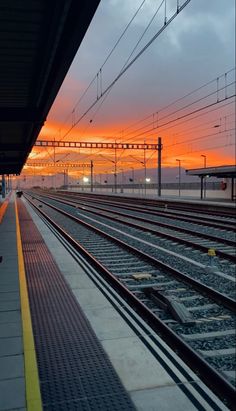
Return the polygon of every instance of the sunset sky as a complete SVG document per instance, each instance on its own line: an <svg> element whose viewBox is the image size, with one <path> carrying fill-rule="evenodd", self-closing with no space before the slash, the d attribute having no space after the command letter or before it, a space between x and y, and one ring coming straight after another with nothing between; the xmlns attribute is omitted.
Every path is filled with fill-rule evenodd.
<svg viewBox="0 0 236 411"><path fill-rule="evenodd" d="M163 148L163 167L176 167L176 158L180 158L183 168L195 168L204 166L202 154L206 155L208 167L235 163L235 96L235 44L235 0L192 0L165 29L116 83L106 95L85 115L88 109L120 72L142 35L143 37L132 55L131 59L144 47L163 25L164 19L164 3L160 8L145 34L144 31L162 2L158 0L101 0L100 4L40 134L39 139L49 140L114 142L151 143L156 142L158 136L162 136ZM114 153L110 150L81 150L56 149L56 161L69 163L94 161L95 172L113 172ZM118 152L118 169L141 168L144 157L143 151L129 151ZM53 160L53 149L34 148L28 161L40 162ZM146 151L146 165L151 168L156 166L156 152ZM140 10L105 64L104 62L128 24L142 3ZM167 21L175 13L177 0L167 0ZM95 79L82 99L81 97L93 79ZM30 173L32 168L25 168L23 173ZM43 169L44 174L53 172L49 169ZM75 127L71 126L83 117ZM36 172L40 173L41 169L37 167ZM180 0L181 5L186 1Z"/></svg>

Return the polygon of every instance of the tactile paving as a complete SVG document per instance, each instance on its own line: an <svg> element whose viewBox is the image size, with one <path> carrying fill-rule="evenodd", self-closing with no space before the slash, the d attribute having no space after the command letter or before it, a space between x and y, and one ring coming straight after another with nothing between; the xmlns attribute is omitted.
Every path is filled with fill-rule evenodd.
<svg viewBox="0 0 236 411"><path fill-rule="evenodd" d="M19 217L26 274L36 351L43 406L45 411L53 410L60 411L74 410L97 411L106 411L136 410L128 394L125 390L108 357L83 313L71 290L65 281L42 237L21 200L18 200Z"/></svg>

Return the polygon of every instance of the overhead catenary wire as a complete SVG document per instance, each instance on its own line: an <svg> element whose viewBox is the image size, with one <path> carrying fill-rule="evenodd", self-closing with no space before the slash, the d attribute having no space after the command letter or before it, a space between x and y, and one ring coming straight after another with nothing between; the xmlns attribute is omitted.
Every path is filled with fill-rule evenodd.
<svg viewBox="0 0 236 411"><path fill-rule="evenodd" d="M156 114L161 112L176 104L195 93L212 84L217 81L217 78L221 78L226 76L232 72L236 70L235 66L233 68L213 79L209 81L189 92L183 96L174 100L174 101L162 107L156 111L133 123L127 127L119 131L123 133L129 129L152 117ZM230 85L226 85L225 83L225 88L226 88Z"/></svg>
<svg viewBox="0 0 236 411"><path fill-rule="evenodd" d="M222 148L230 146L235 146L235 143L233 143L229 142L218 146L204 147L204 151L208 151L210 150ZM188 154L190 154L202 152L202 148L200 149L189 150L182 153L178 153L178 157L184 156ZM174 157L172 156L163 156L162 160L166 160ZM175 154L174 159L176 156Z"/></svg>
<svg viewBox="0 0 236 411"><path fill-rule="evenodd" d="M83 114L81 115L64 135L63 138L65 138L80 121L88 114L101 98L103 98L105 95L114 85L123 75L137 60L147 49L156 39L167 27L178 15L187 5L191 0L185 0L185 1L179 8L166 22L158 31L146 44L136 55L124 68L115 78L105 89L99 97L99 98L93 101L93 102Z"/></svg>
<svg viewBox="0 0 236 411"><path fill-rule="evenodd" d="M157 8L150 20L143 32L139 38L136 44L130 54L128 58L124 64L121 70L120 69L120 74L123 71L128 64L132 56L136 50L146 33L154 20L156 16L160 10L165 0L162 0L162 1L158 7Z"/></svg>
<svg viewBox="0 0 236 411"><path fill-rule="evenodd" d="M196 129L193 129L193 131L191 131L191 133L190 132L186 130L185 132L179 134L173 135L172 134L173 139L172 143L166 144L165 143L165 148L173 147L174 146L180 144L182 144L186 141L184 140L179 140L181 138L186 138L186 136L190 136L188 135L193 133L192 132L194 131L195 133ZM232 125L234 125L234 121L232 121L227 123L227 128L225 127L220 130L218 131L218 134L221 133L227 132ZM212 127L209 127L197 130L198 134L199 133L203 133L205 132L207 133L211 131L215 126L210 126ZM194 136L191 141L191 142L194 141ZM217 126L218 127L220 128L220 126ZM177 140L178 139L178 142Z"/></svg>
<svg viewBox="0 0 236 411"><path fill-rule="evenodd" d="M136 11L133 16L128 23L118 39L106 58L99 70L90 82L86 89L85 90L82 95L76 103L73 108L71 112L68 114L63 122L65 124L71 116L72 122L72 127L69 131L75 126L75 111L79 104L87 93L90 88L97 78L97 100L99 100L99 83L98 85L99 80L98 79L100 73L100 89L102 94L102 69L111 56L123 37L135 18L142 7L146 1L147 0L143 0ZM59 140L63 140L67 135L67 132L61 139Z"/></svg>
<svg viewBox="0 0 236 411"><path fill-rule="evenodd" d="M117 47L127 31L139 12L146 1L147 0L143 0L137 9L121 34L108 54L103 63L84 91L80 97L74 105L72 111L67 115L65 122L69 119L71 115L76 109L94 82L97 81L97 101L99 98L99 89L98 85L99 81L99 74L100 76L100 90L102 90L102 82L101 80L102 70L105 65ZM63 136L62 140L65 137Z"/></svg>
<svg viewBox="0 0 236 411"><path fill-rule="evenodd" d="M217 104L217 107L211 108L213 109L208 110L205 112L201 112L195 116L190 118L185 119L177 124L179 125L184 124L198 118L206 115L213 112L226 107L235 103L236 102L232 101L225 103L224 105L220 105L220 107L218 107L218 104L222 102L215 103ZM162 132L170 129L176 127L176 125L174 124L170 124L172 125L166 127ZM154 130L150 130L153 132L151 133L152 135Z"/></svg>
<svg viewBox="0 0 236 411"><path fill-rule="evenodd" d="M158 129L158 130L167 125L172 124L170 123L175 123L180 120L188 117L195 114L214 106L220 104L220 103L235 97L236 95L234 94L230 96L221 100L211 103L199 108L192 111L183 115L181 115L178 117L174 119L167 121L161 125L157 127L153 127L139 133L134 136L132 136L132 139L134 139L143 135L146 135L151 132Z"/></svg>
<svg viewBox="0 0 236 411"><path fill-rule="evenodd" d="M186 134L186 132L195 131L197 130L200 131L208 130L210 127L210 126L203 128L201 127L203 126L218 122L220 122L222 118L226 118L231 117L235 115L234 113L231 113L225 116L222 116L209 120L205 122L201 122L201 124L198 124L193 126L186 129L183 129L183 131L175 133L175 136L179 136L178 137L184 134Z"/></svg>
<svg viewBox="0 0 236 411"><path fill-rule="evenodd" d="M156 16L160 10L164 2L164 0L162 0L161 4L160 4L150 20L148 24L140 37L137 42L135 46L120 71L120 73L124 70L131 58L141 41L152 23ZM115 82L113 85L104 96L104 97L95 111L92 116L92 121L93 121L97 114L112 90L112 89L115 84Z"/></svg>
<svg viewBox="0 0 236 411"><path fill-rule="evenodd" d="M215 137L218 136L223 133L228 132L235 131L235 127L231 128L226 130L215 133L210 134L202 136L196 137L186 140L180 141L182 142L177 142L172 144L166 145L165 148L166 149L179 145L185 144L191 142L193 142L207 138Z"/></svg>
<svg viewBox="0 0 236 411"><path fill-rule="evenodd" d="M210 108L212 109L205 111L207 112L201 112L193 117L192 118L188 118L181 122L184 123L191 121L193 119L197 118L201 116L206 115L212 112L220 109L230 105L234 103L234 101L230 101L232 102L228 102L222 105L221 102L217 102L216 104L218 105L219 103L221 107L220 108L218 107ZM222 131L221 137L224 132L228 132L233 130L234 132L234 129L230 130L225 130L227 129L223 130ZM169 145L164 147L165 148L171 148L172 146L170 143ZM188 143L191 143L193 139L189 139L191 140L188 140ZM171 127L175 127L174 123L173 125L172 123ZM216 133L216 138L219 134L220 133ZM204 138L207 136L201 136ZM170 128L170 127L171 126L167 127ZM183 142L180 143L183 144Z"/></svg>
<svg viewBox="0 0 236 411"><path fill-rule="evenodd" d="M214 94L218 94L218 92L224 90L225 86L224 86L219 89L212 92L182 107L163 116L158 118L158 123L160 123L160 121L173 115L184 109L188 108L193 105L196 104L201 101L214 95ZM142 130L153 123L152 115L150 115L144 119L148 119L152 120L149 123L135 130L125 134L127 136L134 133L135 132ZM224 98L220 100L217 96L217 98L216 102L218 102L223 101L227 99L232 96L225 96ZM228 87L235 84L236 82L234 81L230 83L227 86ZM168 108L174 104L175 103L172 103L165 107L165 109ZM158 111L159 114L161 112L159 111L164 111L164 108ZM161 127L160 124L155 128ZM200 87L197 91L201 89L203 87ZM178 99L178 101L182 100L183 98L182 99ZM208 83L208 84L212 83L212 81ZM124 129L123 131L123 136L124 134ZM231 95L234 96L235 94ZM126 130L128 129L127 127Z"/></svg>

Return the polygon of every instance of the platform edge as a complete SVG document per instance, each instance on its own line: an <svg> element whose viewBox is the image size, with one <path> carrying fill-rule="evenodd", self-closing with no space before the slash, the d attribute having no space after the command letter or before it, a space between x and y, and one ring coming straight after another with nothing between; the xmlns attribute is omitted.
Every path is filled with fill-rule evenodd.
<svg viewBox="0 0 236 411"><path fill-rule="evenodd" d="M24 358L26 393L26 402L28 411L43 411L40 387L34 341L28 295L25 271L21 237L17 203L15 199L16 232L19 274L21 308L23 335Z"/></svg>

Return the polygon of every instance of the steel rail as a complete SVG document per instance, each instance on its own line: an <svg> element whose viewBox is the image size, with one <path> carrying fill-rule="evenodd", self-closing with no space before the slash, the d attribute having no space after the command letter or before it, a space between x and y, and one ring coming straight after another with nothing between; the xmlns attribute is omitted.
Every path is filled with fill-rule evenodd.
<svg viewBox="0 0 236 411"><path fill-rule="evenodd" d="M171 241L176 241L180 243L202 251L207 254L209 247L199 244L198 244L186 239L176 237L176 236L166 233L160 232L149 227L141 226L130 221L122 221L122 223L131 227L142 231L151 233L158 236L158 237L162 237L167 239ZM101 210L102 212L86 209L86 212L105 217L112 221L121 222L119 218L106 215L105 213L112 213L112 211L106 210L101 209L103 208L91 206L87 206ZM115 214L125 217L128 219L130 218L133 219L156 226L160 225L159 223L153 222L144 218L140 217L130 216L120 212L115 212ZM228 254L220 250L216 249L216 255L236 263L236 254L234 255ZM79 209L84 210L84 206L78 206L77 204L76 208ZM234 247L236 243L232 242L232 247ZM66 202L65 204L70 204L70 202ZM192 236L197 236L195 235L191 233ZM220 240L217 239L217 242L220 242ZM199 238L202 236L199 234ZM63 202L64 204L64 199Z"/></svg>
<svg viewBox="0 0 236 411"><path fill-rule="evenodd" d="M212 241L234 247L236 246L235 242L230 240L224 239L207 234L203 233L194 232L191 230L181 227L175 226L165 223L155 221L151 221L142 217L134 216L130 216L118 211L113 212L127 218L133 218L144 223L148 223L152 225L166 228L172 230L185 233L192 236ZM154 234L165 237L169 239L174 240L187 245L191 245L200 250L206 252L208 251L208 247L198 244L192 242L187 240L174 237L170 234L155 232L155 230L149 229L145 229L144 227L134 226L136 228L142 229L147 232L148 230ZM44 196L50 198L75 207L83 209L83 207L78 205L77 201L71 201L65 200L57 196L49 195ZM236 255L232 255L222 252L224 251L217 250L217 254L223 258L236 262ZM89 205L91 207L107 212L112 212L114 211L105 210L99 206ZM132 210L128 207L120 207L116 204L114 207ZM126 224L132 226L133 223L124 222ZM92 213L97 213L95 211L85 210ZM113 219L113 216L108 218ZM140 212L146 212L144 210Z"/></svg>
<svg viewBox="0 0 236 411"><path fill-rule="evenodd" d="M139 212L160 216L164 216L171 219L176 220L184 221L199 224L207 222L207 226L215 228L218 228L223 230L234 231L236 230L236 223L233 227L231 222L227 222L219 223L212 221L208 221L210 220L205 217L199 217L199 218L195 216L194 217L188 216L184 217L180 215L177 213L165 211L160 211L145 209L140 208L139 206L135 206L131 204L117 204L117 201L115 202L111 200L105 200L106 204L109 205L109 204L115 207L124 208ZM97 201L95 196L92 201L98 203L102 202L101 201ZM63 193L65 197L65 195L67 194ZM225 226L229 225L229 227ZM75 197L76 199L76 194ZM143 205L145 204L140 204Z"/></svg>
<svg viewBox="0 0 236 411"><path fill-rule="evenodd" d="M223 205L217 205L217 206L213 204L205 203L200 202L196 204L189 202L178 201L163 199L162 200L156 199L135 198L122 196L115 196L116 202L121 202L128 201L132 203L144 205L157 206L162 206L163 208L167 205L177 210L184 211L190 211L200 212L205 214L209 214L214 213L214 215L231 217L235 219L235 207L227 207ZM76 191L71 193L76 196L89 197L94 199L99 198L106 201L110 201L114 200L114 196L106 194L97 194L95 195L90 193L86 195L86 194L77 193ZM65 194L69 194L69 192L65 193L65 191L60 191L56 191Z"/></svg>

